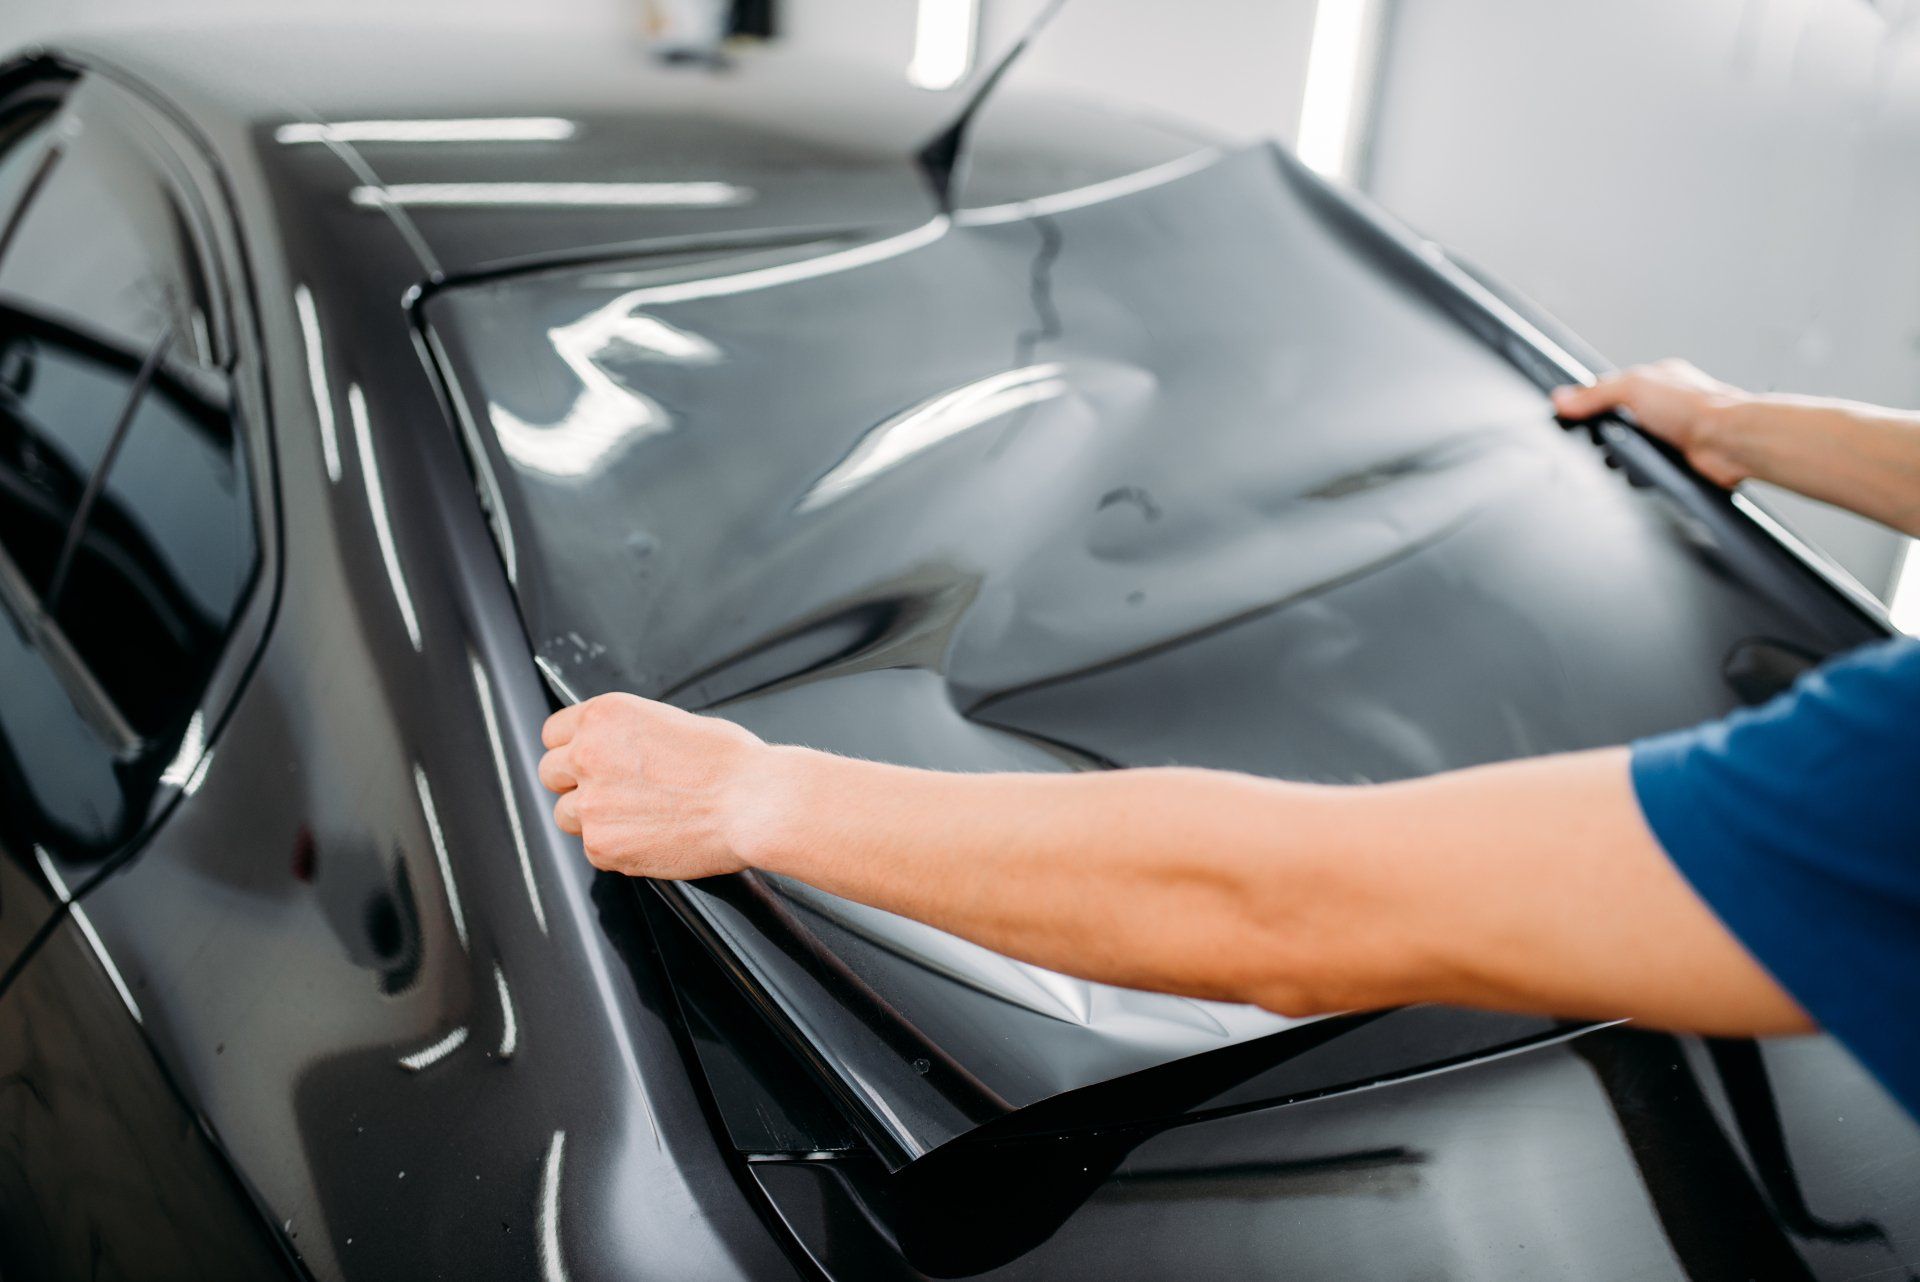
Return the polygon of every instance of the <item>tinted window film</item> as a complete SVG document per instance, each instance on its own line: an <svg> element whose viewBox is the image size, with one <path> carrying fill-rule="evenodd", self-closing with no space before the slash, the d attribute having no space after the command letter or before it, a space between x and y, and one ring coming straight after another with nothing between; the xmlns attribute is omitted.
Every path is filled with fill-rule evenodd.
<svg viewBox="0 0 1920 1282"><path fill-rule="evenodd" d="M209 289L181 202L145 148L103 118L81 124L72 116L63 119L62 151L54 172L22 215L0 269L0 301L64 324L130 354L146 351L170 325L182 336L177 351L180 358L211 365L211 309Z"/></svg>
<svg viewBox="0 0 1920 1282"><path fill-rule="evenodd" d="M11 107L0 106L0 232L4 232L17 204L30 185L44 158L53 114L51 107L41 102Z"/></svg>
<svg viewBox="0 0 1920 1282"><path fill-rule="evenodd" d="M131 393L138 364L127 356L36 315L0 302L0 539L38 595L44 594L85 484L103 458L109 436Z"/></svg>
<svg viewBox="0 0 1920 1282"><path fill-rule="evenodd" d="M508 276L435 293L425 314L470 400L477 460L528 632L547 670L579 696L631 689L732 718L776 742L801 742L859 757L965 772L1183 763L1321 783L1395 779L1527 755L1597 747L1725 713L1741 695L1725 671L1731 652L1818 656L1863 640L1869 629L1839 598L1809 593L1724 500L1613 468L1589 436L1559 430L1539 387L1441 307L1281 156L1255 148L1026 208L971 213L849 252L825 250L772 271L720 265L706 282L663 282L611 266ZM671 891L788 1023L799 1052L872 1107L869 1131L907 1157L1048 1096L1285 1028L1280 1016L1065 981L856 904L773 879L694 884ZM929 1072L901 1071L902 1046L924 1046Z"/></svg>
<svg viewBox="0 0 1920 1282"><path fill-rule="evenodd" d="M57 119L57 158L34 185L0 261L0 550L9 624L0 657L0 827L61 852L98 849L129 837L184 735L259 559L250 490L226 375L212 362L209 283L182 193L161 150L143 141L151 130L104 86L79 89Z"/></svg>
<svg viewBox="0 0 1920 1282"><path fill-rule="evenodd" d="M192 709L230 619L250 579L256 558L249 495L237 439L224 409L183 378L165 371L144 391L80 528L68 572L51 607L56 621L135 730L146 736L165 736Z"/></svg>

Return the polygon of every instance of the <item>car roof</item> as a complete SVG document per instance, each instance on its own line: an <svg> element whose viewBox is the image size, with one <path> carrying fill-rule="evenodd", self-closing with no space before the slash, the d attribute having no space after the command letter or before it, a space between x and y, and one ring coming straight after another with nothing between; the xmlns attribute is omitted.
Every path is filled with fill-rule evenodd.
<svg viewBox="0 0 1920 1282"><path fill-rule="evenodd" d="M914 90L901 77L795 57L773 48L744 50L719 67L665 63L639 41L592 39L581 34L503 31L461 34L405 25L279 25L113 32L45 42L43 53L136 84L191 122L227 167L255 167L293 198L276 201L282 219L313 205L312 165L293 162L294 153L331 150L352 164L356 179L336 193L370 215L399 210L414 227L431 275L452 275L612 245L791 228L887 225L927 218L936 203L913 158L958 110L956 98Z"/></svg>

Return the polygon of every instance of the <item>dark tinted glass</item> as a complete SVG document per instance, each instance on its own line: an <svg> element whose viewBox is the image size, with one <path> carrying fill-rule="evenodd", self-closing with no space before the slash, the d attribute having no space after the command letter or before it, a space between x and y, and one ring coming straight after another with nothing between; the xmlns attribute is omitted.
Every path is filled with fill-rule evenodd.
<svg viewBox="0 0 1920 1282"><path fill-rule="evenodd" d="M21 217L0 269L0 301L65 324L131 354L144 352L169 325L181 335L176 350L183 359L211 365L209 293L200 260L177 197L143 148L103 119L73 129L69 118L54 172Z"/></svg>
<svg viewBox="0 0 1920 1282"><path fill-rule="evenodd" d="M0 107L0 230L4 229L44 156L53 113L50 107L40 102L11 108Z"/></svg>
<svg viewBox="0 0 1920 1282"><path fill-rule="evenodd" d="M0 540L37 593L45 594L54 564L86 482L103 457L111 431L130 394L137 367L125 357L40 318L0 303Z"/></svg>
<svg viewBox="0 0 1920 1282"><path fill-rule="evenodd" d="M136 119L103 87L83 86L50 130L45 120L15 134L16 148L0 153L0 186L26 190L41 172L0 258L0 535L13 618L0 653L0 804L9 832L22 823L54 850L98 849L128 835L178 745L258 560L250 492L224 374L213 367L210 297L199 249L179 195ZM42 156L49 139L56 148L51 168L13 158L22 145Z"/></svg>
<svg viewBox="0 0 1920 1282"><path fill-rule="evenodd" d="M224 410L184 382L165 375L144 393L84 526L71 569L55 604L55 619L134 729L146 736L165 736L190 711L256 561L250 502L236 438Z"/></svg>

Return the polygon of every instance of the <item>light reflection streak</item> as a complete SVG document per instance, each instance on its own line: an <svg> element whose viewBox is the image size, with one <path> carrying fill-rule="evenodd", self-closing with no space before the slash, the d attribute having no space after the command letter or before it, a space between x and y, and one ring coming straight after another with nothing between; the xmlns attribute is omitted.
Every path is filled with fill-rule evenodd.
<svg viewBox="0 0 1920 1282"><path fill-rule="evenodd" d="M465 950L468 945L468 935L463 910L442 829L432 797L427 776L422 766L416 763L413 768L414 779L423 815L428 828L446 895L450 913L461 947Z"/></svg>
<svg viewBox="0 0 1920 1282"><path fill-rule="evenodd" d="M501 117L497 118L470 118L342 121L329 123L305 122L285 125L275 129L275 141L283 145L336 142L357 143L365 142L431 144L457 142L566 141L578 132L574 121L552 117Z"/></svg>
<svg viewBox="0 0 1920 1282"><path fill-rule="evenodd" d="M1569 382L1590 383L1596 380L1595 373L1458 265L1437 243L1425 242L1420 247L1421 255L1437 274L1563 371Z"/></svg>
<svg viewBox="0 0 1920 1282"><path fill-rule="evenodd" d="M470 1033L464 1025L457 1028L435 1043L409 1055L403 1056L398 1060L400 1066L412 1072L421 1071L445 1058L465 1043Z"/></svg>
<svg viewBox="0 0 1920 1282"><path fill-rule="evenodd" d="M209 771L214 754L209 751L202 754L182 788L183 795L190 797L197 794Z"/></svg>
<svg viewBox="0 0 1920 1282"><path fill-rule="evenodd" d="M1110 180L1028 200L962 210L954 216L960 226L995 225L1054 215L1135 194L1175 181L1205 169L1220 160L1226 154L1218 148L1208 147L1171 161Z"/></svg>
<svg viewBox="0 0 1920 1282"><path fill-rule="evenodd" d="M42 845L35 843L32 847L34 857L43 874L55 892L57 900L64 905L72 900L70 891L51 859L49 852Z"/></svg>
<svg viewBox="0 0 1920 1282"><path fill-rule="evenodd" d="M1798 559L1823 578L1836 590L1846 596L1871 617L1885 618L1885 608L1878 599L1844 568L1808 544L1745 493L1737 491L1731 497L1730 502Z"/></svg>
<svg viewBox="0 0 1920 1282"><path fill-rule="evenodd" d="M323 345L316 309L310 291L303 283L295 288L295 303L303 335L310 386L320 433L324 459L330 482L337 484L341 477L341 466L333 405L326 375Z"/></svg>
<svg viewBox="0 0 1920 1282"><path fill-rule="evenodd" d="M622 296L614 305L630 311L645 306L659 306L715 297L729 296L826 276L883 262L937 242L950 229L951 220L943 215L897 235L810 258L717 277L642 287Z"/></svg>
<svg viewBox="0 0 1920 1282"><path fill-rule="evenodd" d="M488 451L483 447L478 427L474 420L454 366L435 332L429 328L426 337L438 369L446 381L449 395L461 432L467 443L469 457L479 478L489 520L497 541L510 585L517 587L517 556L515 539L501 489Z"/></svg>
<svg viewBox="0 0 1920 1282"><path fill-rule="evenodd" d="M191 780L205 748L203 713L196 708L189 721L175 755L160 775L160 782L166 785L184 788Z"/></svg>
<svg viewBox="0 0 1920 1282"><path fill-rule="evenodd" d="M347 398L373 525L393 594L411 643L417 653L423 650L423 641L412 598L400 566L376 459L371 441L367 408L363 392L358 385L349 385Z"/></svg>
<svg viewBox="0 0 1920 1282"><path fill-rule="evenodd" d="M939 395L869 431L840 463L820 478L801 500L795 511L806 512L831 503L905 461L965 431L1029 405L1058 397L1071 389L1060 363L1045 363L1000 373Z"/></svg>
<svg viewBox="0 0 1920 1282"><path fill-rule="evenodd" d="M565 1135L565 1131L555 1131L544 1159L537 1222L540 1239L540 1263L543 1282L567 1282L568 1277L562 1253L559 1222L560 1192Z"/></svg>
<svg viewBox="0 0 1920 1282"><path fill-rule="evenodd" d="M504 740L501 734L490 681L478 658L470 654L469 663L493 757L502 798L532 911L543 935L548 934L549 929L543 902L536 879L513 787Z"/></svg>
<svg viewBox="0 0 1920 1282"><path fill-rule="evenodd" d="M620 446L670 429L672 420L658 403L613 379L594 358L623 344L650 359L706 363L720 358L719 350L708 340L640 313L646 308L733 295L801 282L881 263L935 243L951 228L951 220L941 216L894 236L796 261L715 277L642 287L625 293L581 319L547 332L554 350L575 374L583 389L561 421L547 426L532 425L498 402L489 405L489 416L502 452L522 466L554 476L571 477L589 475Z"/></svg>
<svg viewBox="0 0 1920 1282"><path fill-rule="evenodd" d="M501 1039L496 1053L498 1058L503 1060L510 1059L517 1049L518 1037L517 1019L507 982L501 967L496 963L494 971L502 1015L502 1030Z"/></svg>
<svg viewBox="0 0 1920 1282"><path fill-rule="evenodd" d="M582 389L560 421L546 425L529 424L501 404L489 405L489 413L502 451L523 467L560 477L588 475L621 445L671 430L672 419L656 401L610 376L605 362L624 354L675 364L715 364L721 357L718 347L702 336L632 310L619 299L578 319L546 331L551 350L568 366Z"/></svg>
<svg viewBox="0 0 1920 1282"><path fill-rule="evenodd" d="M534 658L535 665L545 678L552 689L558 695L569 705L579 703L583 701L561 674L556 666L544 656L536 654Z"/></svg>
<svg viewBox="0 0 1920 1282"><path fill-rule="evenodd" d="M129 988L94 928L88 916L78 903L69 902L68 912L80 929L98 961L107 974L126 1007L136 1022L143 1023L143 1015Z"/></svg>
<svg viewBox="0 0 1920 1282"><path fill-rule="evenodd" d="M721 181L684 181L676 182L511 182L425 183L355 186L348 195L352 205L363 208L405 207L601 208L722 208L751 202L756 196L752 189Z"/></svg>

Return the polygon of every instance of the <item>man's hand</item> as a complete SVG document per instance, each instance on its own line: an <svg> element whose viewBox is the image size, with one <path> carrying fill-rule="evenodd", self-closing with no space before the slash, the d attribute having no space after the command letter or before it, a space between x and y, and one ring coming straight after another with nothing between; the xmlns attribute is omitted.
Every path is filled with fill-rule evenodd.
<svg viewBox="0 0 1920 1282"><path fill-rule="evenodd" d="M1727 411L1751 399L1741 390L1713 378L1685 361L1671 359L1636 367L1603 378L1591 386L1565 386L1552 393L1556 411L1564 418L1580 421L1619 407L1628 410L1648 432L1678 448L1699 473L1729 489L1754 474L1726 430Z"/></svg>
<svg viewBox="0 0 1920 1282"><path fill-rule="evenodd" d="M582 837L587 857L596 867L630 875L674 879L705 877L739 871L745 866L742 820L752 812L757 766L770 749L743 727L626 694L606 694L553 714L543 728L542 741L548 749L538 768L542 784L561 795L554 809L555 822L565 831Z"/></svg>

